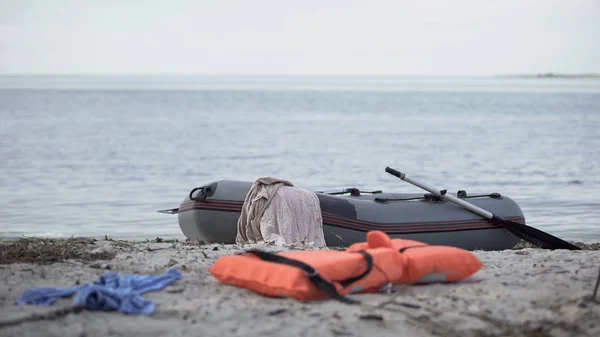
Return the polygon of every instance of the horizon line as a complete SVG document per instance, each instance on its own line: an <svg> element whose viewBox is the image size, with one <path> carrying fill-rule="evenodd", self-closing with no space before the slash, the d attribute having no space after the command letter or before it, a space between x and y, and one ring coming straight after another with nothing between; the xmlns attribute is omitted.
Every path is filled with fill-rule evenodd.
<svg viewBox="0 0 600 337"><path fill-rule="evenodd" d="M476 74L385 74L347 73L343 74L329 73L307 73L303 74L293 73L285 74L253 73L90 73L67 73L0 73L0 77L114 77L216 77L347 77L379 77L383 78L404 77L441 78L439 77L452 78L504 78L508 77L527 78L596 78L600 77L600 73L591 72L587 73L570 73L548 72L514 73L482 74L474 75Z"/></svg>

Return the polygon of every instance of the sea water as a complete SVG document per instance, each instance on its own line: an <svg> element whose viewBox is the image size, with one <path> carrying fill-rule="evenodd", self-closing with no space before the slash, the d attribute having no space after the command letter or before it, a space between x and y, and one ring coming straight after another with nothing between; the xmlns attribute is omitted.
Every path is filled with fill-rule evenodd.
<svg viewBox="0 0 600 337"><path fill-rule="evenodd" d="M175 216L155 212L160 209L177 207L192 188L221 179L254 180L265 175L288 179L300 187L315 190L353 188L399 192L424 192L384 172L387 165L440 189L502 193L514 199L522 208L528 224L565 239L592 242L600 241L600 79L556 79L378 77L0 77L0 237L41 236L105 236L128 239L183 238Z"/></svg>

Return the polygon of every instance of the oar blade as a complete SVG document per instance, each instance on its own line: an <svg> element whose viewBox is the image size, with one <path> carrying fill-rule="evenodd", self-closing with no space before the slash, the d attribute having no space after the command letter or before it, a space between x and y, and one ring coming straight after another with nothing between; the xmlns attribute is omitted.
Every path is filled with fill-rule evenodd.
<svg viewBox="0 0 600 337"><path fill-rule="evenodd" d="M501 224L511 232L525 240L547 249L557 249L580 250L581 248L557 237L545 232L524 224L494 216L492 220Z"/></svg>

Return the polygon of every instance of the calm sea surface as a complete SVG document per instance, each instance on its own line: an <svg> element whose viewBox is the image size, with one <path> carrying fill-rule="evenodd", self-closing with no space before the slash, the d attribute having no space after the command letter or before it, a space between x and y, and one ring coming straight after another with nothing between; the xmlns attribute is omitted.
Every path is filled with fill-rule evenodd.
<svg viewBox="0 0 600 337"><path fill-rule="evenodd" d="M159 209L177 207L191 188L220 179L252 180L267 175L285 178L307 189L329 189L351 187L403 192L424 192L384 172L388 165L436 187L471 192L500 192L513 198L523 208L528 224L569 240L600 241L600 80L548 79L342 77L68 77L62 78L0 77L0 237L39 236L105 236L127 238L182 237L175 216L155 212Z"/></svg>

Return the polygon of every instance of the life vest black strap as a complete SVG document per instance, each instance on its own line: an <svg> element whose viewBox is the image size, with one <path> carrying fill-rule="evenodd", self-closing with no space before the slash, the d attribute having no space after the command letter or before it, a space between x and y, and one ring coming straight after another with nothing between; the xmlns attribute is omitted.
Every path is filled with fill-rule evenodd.
<svg viewBox="0 0 600 337"><path fill-rule="evenodd" d="M305 272L313 284L325 293L329 297L348 304L356 304L361 302L350 299L338 293L335 285L323 279L313 267L303 262L285 257L279 254L267 252L259 250L248 250L247 252L255 255L265 261L285 264L299 268ZM361 275L343 280L338 282L345 287L359 280L367 275L373 269L373 259L371 255L365 251L361 250L356 252L364 256L367 263L367 268Z"/></svg>
<svg viewBox="0 0 600 337"><path fill-rule="evenodd" d="M399 248L399 252L402 253L408 249L413 248L421 248L430 246L426 244L425 244L423 245L409 246L401 248L400 250Z"/></svg>
<svg viewBox="0 0 600 337"><path fill-rule="evenodd" d="M373 259L371 255L364 250L360 250L355 252L361 254L365 259L367 263L367 267L363 273L355 277L349 278L338 282L344 287L346 287L359 280L363 278L372 271L373 265Z"/></svg>

